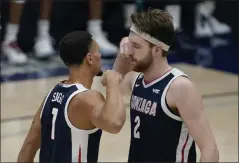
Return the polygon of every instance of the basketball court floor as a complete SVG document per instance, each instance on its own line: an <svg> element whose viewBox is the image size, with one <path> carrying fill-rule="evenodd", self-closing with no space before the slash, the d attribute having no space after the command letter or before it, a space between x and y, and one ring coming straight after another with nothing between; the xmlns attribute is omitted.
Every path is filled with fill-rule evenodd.
<svg viewBox="0 0 239 163"><path fill-rule="evenodd" d="M237 75L202 68L184 64L176 64L174 67L181 69L191 77L197 85L200 91L203 96L203 100L208 119L217 141L220 154L220 162L238 162L238 79ZM18 153L27 133L33 117L44 97L50 89L59 81L66 78L62 76L60 77L55 77L35 80L31 80L16 82L8 82L1 84L1 162L16 162ZM127 161L127 157L129 145L130 132L129 117L129 113L126 122L121 132L115 136L107 133L103 133L100 146L99 162L103 162L107 161L112 162L122 162ZM96 78L92 88L100 90L104 93L104 89L100 83L100 78ZM127 96L125 99L127 106L129 101ZM35 159L35 161L38 161L38 153Z"/></svg>

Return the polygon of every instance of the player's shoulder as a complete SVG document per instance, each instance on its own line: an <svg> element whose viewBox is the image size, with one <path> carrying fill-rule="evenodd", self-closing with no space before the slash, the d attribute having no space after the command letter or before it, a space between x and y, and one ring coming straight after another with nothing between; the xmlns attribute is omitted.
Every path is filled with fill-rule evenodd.
<svg viewBox="0 0 239 163"><path fill-rule="evenodd" d="M128 79L132 80L140 75L140 73L139 72L131 71L127 73L124 77L125 78L130 78Z"/></svg>
<svg viewBox="0 0 239 163"><path fill-rule="evenodd" d="M134 83L141 73L133 71L128 72L124 77L124 80L128 80L132 85Z"/></svg>
<svg viewBox="0 0 239 163"><path fill-rule="evenodd" d="M94 90L86 90L86 91L79 93L76 95L76 98L80 99L84 98L82 99L89 99L100 98L104 97L102 93L98 91Z"/></svg>
<svg viewBox="0 0 239 163"><path fill-rule="evenodd" d="M123 81L121 83L122 90L125 90L126 87L128 91L128 88L132 91L134 84L140 74L140 73L133 71L131 71L129 72L123 77Z"/></svg>
<svg viewBox="0 0 239 163"><path fill-rule="evenodd" d="M87 105L87 104L90 105L88 104L93 104L97 101L102 100L100 101L104 100L104 97L102 93L98 91L94 90L88 90L77 94L75 98L76 101L78 101L76 102L82 104L83 103Z"/></svg>
<svg viewBox="0 0 239 163"><path fill-rule="evenodd" d="M176 78L171 84L169 90L170 91L174 93L180 94L184 92L186 93L187 91L191 89L195 89L196 86L195 85L192 80L187 77L183 76L180 76Z"/></svg>

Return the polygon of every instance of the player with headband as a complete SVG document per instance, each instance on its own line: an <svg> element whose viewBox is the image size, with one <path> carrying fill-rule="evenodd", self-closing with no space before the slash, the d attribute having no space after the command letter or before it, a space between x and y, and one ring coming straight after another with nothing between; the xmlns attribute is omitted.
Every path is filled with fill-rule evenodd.
<svg viewBox="0 0 239 163"><path fill-rule="evenodd" d="M166 161L175 162L196 162L196 143L199 148L201 153L200 162L219 162L219 155L215 139L210 127L204 111L201 96L193 83L184 72L170 66L167 59L168 51L173 42L175 33L171 16L167 13L158 9L149 9L149 10L134 14L131 17L133 24L130 30L129 37L123 38L120 44L120 53L117 57L113 69L121 73L124 77L121 83L122 90L128 89L131 93L130 108L131 130L131 137L129 154L128 159L129 162L162 162Z"/></svg>

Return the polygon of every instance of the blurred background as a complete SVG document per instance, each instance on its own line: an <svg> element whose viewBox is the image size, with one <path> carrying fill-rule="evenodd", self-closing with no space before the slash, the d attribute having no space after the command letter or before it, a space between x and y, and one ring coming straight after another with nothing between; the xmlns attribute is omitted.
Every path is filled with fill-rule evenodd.
<svg viewBox="0 0 239 163"><path fill-rule="evenodd" d="M150 7L164 9L171 14L177 35L168 57L169 62L189 75L197 85L202 96L208 118L217 141L220 154L220 162L238 161L238 36L238 22L239 18L238 7L238 0L33 0L1 0L1 44L0 48L1 72L0 80L1 84L1 162L15 162L19 151L31 124L32 118L48 91L58 82L65 79L68 72L65 66L59 58L57 49L60 41L64 35L73 30L88 30L98 42L102 56L102 69L111 69L116 56L121 38L128 35L131 24L130 15L138 11L146 10ZM104 133L101 140L99 161L114 161L123 162L127 161L130 132L129 115L120 134L114 135ZM96 78L93 84L93 88L105 93L100 83L100 78ZM128 98L125 104L129 104Z"/></svg>
<svg viewBox="0 0 239 163"><path fill-rule="evenodd" d="M152 0L83 0L67 1L53 0L29 1L25 2L18 0L15 3L7 0L3 0L1 6L1 82L12 80L21 80L27 78L38 78L56 75L63 75L67 73L65 68L62 63L58 58L57 49L60 39L67 33L73 30L88 30L96 39L100 46L102 55L104 68L110 68L117 53L119 42L121 38L128 35L130 24L130 15L135 12L142 10L146 10L150 7L158 8L166 10L173 16L175 28L177 35L175 42L171 49L171 55L169 55L169 62L173 63L178 62L185 62L206 67L234 73L238 73L238 54L237 50L238 40L238 1L234 0L229 1L223 0L162 0L158 1Z"/></svg>

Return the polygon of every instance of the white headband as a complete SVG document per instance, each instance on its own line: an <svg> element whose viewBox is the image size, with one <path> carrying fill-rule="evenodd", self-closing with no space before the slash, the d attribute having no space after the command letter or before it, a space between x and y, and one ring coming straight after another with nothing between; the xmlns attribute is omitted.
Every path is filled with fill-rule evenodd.
<svg viewBox="0 0 239 163"><path fill-rule="evenodd" d="M150 42L155 45L160 45L160 46L163 50L168 51L170 47L170 46L155 38L150 36L149 34L145 33L141 32L143 33L139 33L136 28L134 24L133 23L130 29L130 31L131 31L138 35L144 39Z"/></svg>

